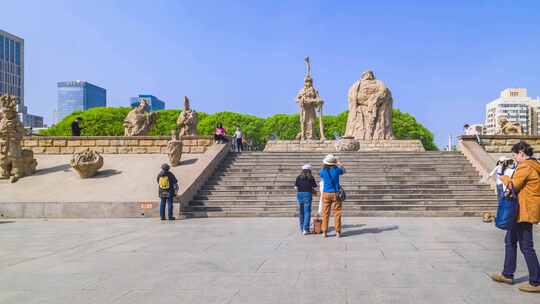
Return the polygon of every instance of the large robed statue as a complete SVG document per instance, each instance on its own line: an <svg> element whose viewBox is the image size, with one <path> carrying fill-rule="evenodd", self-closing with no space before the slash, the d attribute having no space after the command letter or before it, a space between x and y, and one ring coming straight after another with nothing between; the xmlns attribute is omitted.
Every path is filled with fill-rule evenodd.
<svg viewBox="0 0 540 304"><path fill-rule="evenodd" d="M376 79L372 71L368 70L362 74L361 80L354 83L349 90L348 96L349 108L348 120L344 137L348 137L360 140L386 140L393 139L392 120L392 108L393 100L390 91L382 81Z"/></svg>

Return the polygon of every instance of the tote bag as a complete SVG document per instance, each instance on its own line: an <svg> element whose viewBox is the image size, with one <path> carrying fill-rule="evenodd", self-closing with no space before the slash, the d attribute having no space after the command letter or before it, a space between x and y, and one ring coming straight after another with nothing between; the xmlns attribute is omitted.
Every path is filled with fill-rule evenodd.
<svg viewBox="0 0 540 304"><path fill-rule="evenodd" d="M518 214L519 208L518 200L516 192L513 186L508 195L504 195L499 199L498 204L497 212L495 220L495 224L497 228L504 230L510 229L515 225Z"/></svg>

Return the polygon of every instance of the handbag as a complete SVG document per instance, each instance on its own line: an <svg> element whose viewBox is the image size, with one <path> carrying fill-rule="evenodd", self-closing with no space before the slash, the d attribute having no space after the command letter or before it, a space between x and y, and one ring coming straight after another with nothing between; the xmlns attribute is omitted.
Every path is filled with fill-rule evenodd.
<svg viewBox="0 0 540 304"><path fill-rule="evenodd" d="M340 202L344 202L346 199L346 193L342 186L340 184L340 186L337 193L338 199ZM326 171L330 169L325 169L326 172L331 182L334 189L338 189L337 188L328 171Z"/></svg>
<svg viewBox="0 0 540 304"><path fill-rule="evenodd" d="M313 219L313 233L316 234L321 234L322 232L322 221L319 217L315 217L317 218Z"/></svg>
<svg viewBox="0 0 540 304"><path fill-rule="evenodd" d="M497 215L496 213L495 223L496 227L503 230L509 230L515 225L518 214L519 209L518 198L515 189L512 184L510 192L506 195L501 196L498 202Z"/></svg>

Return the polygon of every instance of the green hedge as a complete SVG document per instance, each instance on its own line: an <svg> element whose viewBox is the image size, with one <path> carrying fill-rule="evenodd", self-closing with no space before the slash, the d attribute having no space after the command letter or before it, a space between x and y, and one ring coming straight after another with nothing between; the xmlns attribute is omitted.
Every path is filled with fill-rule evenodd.
<svg viewBox="0 0 540 304"><path fill-rule="evenodd" d="M300 130L299 114L277 114L266 118L262 118L251 115L231 112L221 112L210 114L198 111L198 130L201 135L212 135L217 123L222 123L229 134L233 134L236 127L240 127L247 138L251 139L255 148L262 149L270 136L286 140L294 139ZM57 124L42 132L41 135L56 136L69 136L71 133L70 124L77 117L82 117L83 136L123 136L123 120L131 109L124 107L116 108L108 107L106 108L95 108L82 112L75 112L65 118ZM438 150L433 140L433 134L411 115L394 109L393 116L393 125L394 133L397 139L417 139L421 140L426 150ZM156 124L150 131L148 135L170 135L171 130L176 129L176 121L180 112L179 110L161 110ZM344 112L334 116L330 115L324 115L325 134L327 138L334 138L334 134L340 135L344 134L348 113Z"/></svg>

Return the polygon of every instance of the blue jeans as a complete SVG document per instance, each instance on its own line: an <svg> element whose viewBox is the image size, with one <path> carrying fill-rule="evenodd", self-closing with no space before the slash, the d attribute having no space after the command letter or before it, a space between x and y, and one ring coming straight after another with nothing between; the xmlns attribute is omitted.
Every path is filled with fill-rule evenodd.
<svg viewBox="0 0 540 304"><path fill-rule="evenodd" d="M513 278L516 269L517 247L517 243L519 243L520 249L524 256L529 272L529 281L531 285L540 285L540 265L534 249L533 238L533 227L531 223L523 223L516 223L514 227L507 231L505 239L505 257L503 275L509 278Z"/></svg>
<svg viewBox="0 0 540 304"><path fill-rule="evenodd" d="M310 231L311 206L312 204L312 192L297 192L297 200L299 211L299 223L301 231Z"/></svg>
<svg viewBox="0 0 540 304"><path fill-rule="evenodd" d="M160 205L160 215L161 219L165 219L165 206L167 203L168 201L168 218L171 219L172 219L173 215L173 200L174 196L172 195L168 196L170 197L164 198L166 197L161 197L160 200L161 200Z"/></svg>

